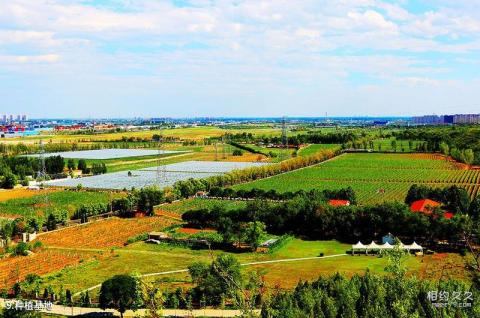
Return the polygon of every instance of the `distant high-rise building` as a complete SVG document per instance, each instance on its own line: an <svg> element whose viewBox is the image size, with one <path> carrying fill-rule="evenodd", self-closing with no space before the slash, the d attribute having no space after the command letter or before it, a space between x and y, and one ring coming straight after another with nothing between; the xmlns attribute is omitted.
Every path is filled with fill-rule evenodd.
<svg viewBox="0 0 480 318"><path fill-rule="evenodd" d="M26 120L27 122L27 115L23 114L21 120L25 122Z"/></svg>
<svg viewBox="0 0 480 318"><path fill-rule="evenodd" d="M480 124L480 114L456 114L454 115L442 115L444 116L431 115L412 117L412 123L419 125L431 125L454 124Z"/></svg>
<svg viewBox="0 0 480 318"><path fill-rule="evenodd" d="M423 116L420 116L412 117L412 121L414 124L421 125L431 125L442 124L442 117L435 115L427 115Z"/></svg>
<svg viewBox="0 0 480 318"><path fill-rule="evenodd" d="M2 116L2 122L5 123L7 122L7 115L5 114L3 115Z"/></svg>
<svg viewBox="0 0 480 318"><path fill-rule="evenodd" d="M9 116L9 122L13 122L14 120L14 116L15 115L11 114Z"/></svg>

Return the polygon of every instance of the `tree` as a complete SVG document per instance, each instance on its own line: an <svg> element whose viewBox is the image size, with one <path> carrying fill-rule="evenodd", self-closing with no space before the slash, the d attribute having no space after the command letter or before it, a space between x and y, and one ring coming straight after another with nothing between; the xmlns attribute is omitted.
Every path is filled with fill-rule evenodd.
<svg viewBox="0 0 480 318"><path fill-rule="evenodd" d="M105 163L93 163L91 169L90 169L93 174L96 175L103 174L107 172L107 169Z"/></svg>
<svg viewBox="0 0 480 318"><path fill-rule="evenodd" d="M243 231L243 241L251 246L252 250L252 251L256 251L261 242L262 237L264 237L266 233L265 229L266 227L264 223L257 221L253 221L255 222L249 222Z"/></svg>
<svg viewBox="0 0 480 318"><path fill-rule="evenodd" d="M474 198L470 204L468 211L468 215L473 219L476 220L480 220L480 195L478 195L475 199Z"/></svg>
<svg viewBox="0 0 480 318"><path fill-rule="evenodd" d="M16 175L10 172L5 174L3 179L2 186L3 188L8 189L13 189L17 183L18 181Z"/></svg>
<svg viewBox="0 0 480 318"><path fill-rule="evenodd" d="M244 153L240 150L238 149L234 149L232 154L234 155L232 156L242 156L243 154Z"/></svg>
<svg viewBox="0 0 480 318"><path fill-rule="evenodd" d="M391 146L394 151L396 152L397 150L397 143L396 139L393 139L391 142Z"/></svg>
<svg viewBox="0 0 480 318"><path fill-rule="evenodd" d="M84 159L80 159L78 162L77 169L82 171L83 174L84 172L84 174L88 172L87 167L86 161Z"/></svg>
<svg viewBox="0 0 480 318"><path fill-rule="evenodd" d="M137 200L138 210L145 212L149 215L153 215L155 206L165 201L164 196L164 192L159 188L155 186L150 186L152 187L147 187L143 188L136 193Z"/></svg>
<svg viewBox="0 0 480 318"><path fill-rule="evenodd" d="M466 149L463 154L464 162L465 163L469 165L471 165L474 161L475 158L474 153L472 149Z"/></svg>
<svg viewBox="0 0 480 318"><path fill-rule="evenodd" d="M204 296L208 304L219 305L225 296L237 298L238 296L238 291L242 288L243 280L240 269L240 264L234 256L226 254L220 254L210 265L200 262L195 263L189 266L189 272L192 278L192 280L196 285L195 289L198 300L203 296Z"/></svg>
<svg viewBox="0 0 480 318"><path fill-rule="evenodd" d="M55 230L57 227L57 221L55 215L52 213L51 212L47 218L46 225L46 226L49 231Z"/></svg>
<svg viewBox="0 0 480 318"><path fill-rule="evenodd" d="M99 298L99 304L102 309L112 308L118 310L122 317L126 310L136 310L141 305L140 288L138 280L134 277L129 275L117 275L102 283Z"/></svg>
<svg viewBox="0 0 480 318"><path fill-rule="evenodd" d="M67 166L67 167L70 171L75 169L75 163L73 159L68 159Z"/></svg>
<svg viewBox="0 0 480 318"><path fill-rule="evenodd" d="M444 143L446 142L442 142L439 144L440 152L445 155L449 155L449 148L448 144Z"/></svg>
<svg viewBox="0 0 480 318"><path fill-rule="evenodd" d="M23 242L19 242L16 246L14 252L15 255L20 256L27 256L28 254L29 249L27 244Z"/></svg>
<svg viewBox="0 0 480 318"><path fill-rule="evenodd" d="M64 158L58 155L59 156L51 156L46 158L45 160L45 164L46 170L48 174L55 174L62 173L65 166L65 163Z"/></svg>

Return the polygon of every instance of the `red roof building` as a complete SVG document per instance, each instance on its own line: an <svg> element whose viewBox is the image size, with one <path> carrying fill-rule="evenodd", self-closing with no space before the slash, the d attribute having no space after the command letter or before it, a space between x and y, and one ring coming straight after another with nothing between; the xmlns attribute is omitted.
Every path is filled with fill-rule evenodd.
<svg viewBox="0 0 480 318"><path fill-rule="evenodd" d="M428 199L423 199L421 200L417 200L412 203L410 208L412 212L419 212L428 215L432 214L433 210L436 208L441 206L442 204L436 201L435 201ZM447 220L452 218L454 214L450 212L444 211L444 216Z"/></svg>
<svg viewBox="0 0 480 318"><path fill-rule="evenodd" d="M334 206L348 206L350 205L350 201L348 200L332 200L334 199L328 201L329 205Z"/></svg>

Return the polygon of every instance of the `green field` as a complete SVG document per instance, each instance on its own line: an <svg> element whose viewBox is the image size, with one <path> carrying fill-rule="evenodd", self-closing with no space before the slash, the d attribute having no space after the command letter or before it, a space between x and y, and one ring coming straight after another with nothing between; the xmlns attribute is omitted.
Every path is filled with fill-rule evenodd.
<svg viewBox="0 0 480 318"><path fill-rule="evenodd" d="M377 139L373 140L373 146L374 146L373 150L378 151L395 151L395 150L392 146L392 141L396 139L394 138L385 138L381 139ZM408 140L396 140L397 147L396 150L398 152L413 152L416 150L416 146L424 141L412 140L411 148Z"/></svg>
<svg viewBox="0 0 480 318"><path fill-rule="evenodd" d="M142 274L183 269L195 261L210 261L222 251L197 250L164 244L157 245L140 242L126 247L109 251L104 250L104 257L85 262L77 266L66 268L57 273L49 275L44 279L45 286L51 285L55 290L62 286L76 292L98 284L113 275L123 273L129 274L134 273ZM338 271L350 275L364 271L368 268L374 272L383 273L387 263L386 259L373 256L354 257L350 256L341 256L337 258L299 261L245 266L245 270L260 270L272 287L277 284L285 288L290 288L296 285L299 279L312 279L322 275L329 275ZM351 246L334 241L305 241L298 239L293 239L285 245L271 254L253 253L235 253L235 257L242 263L272 260L309 257L315 257L322 253L326 256L345 253ZM189 282L188 274L174 274L176 275L159 276L169 283L164 285L164 289L178 283ZM420 269L421 263L419 258L411 256L407 262L410 272L415 273Z"/></svg>
<svg viewBox="0 0 480 318"><path fill-rule="evenodd" d="M188 199L182 200L169 204L164 204L156 207L156 210L161 210L181 215L185 212L189 210L200 209L208 209L212 208L216 206L221 206L228 210L231 210L244 207L247 205L246 201L222 200L194 198L196 199Z"/></svg>
<svg viewBox="0 0 480 318"><path fill-rule="evenodd" d="M350 186L356 191L360 204L368 204L394 200L403 201L409 188L413 184L425 184L430 186L443 187L450 186L455 184L466 188L472 197L478 194L480 186L480 170L459 169L455 163L439 159L436 155L418 154L398 154L356 153L354 154L345 154L331 160L315 166L236 186L235 189L243 189L260 188L266 190L275 189L280 192L317 189L337 189Z"/></svg>
<svg viewBox="0 0 480 318"><path fill-rule="evenodd" d="M298 155L303 156L307 156L312 155L322 150L336 150L340 148L340 145L336 144L312 144L300 149L298 152Z"/></svg>
<svg viewBox="0 0 480 318"><path fill-rule="evenodd" d="M110 199L110 193L105 192L69 191L61 191L49 192L48 195L38 195L26 198L21 198L11 199L0 203L0 216L18 215L23 216L42 216L46 213L57 210L67 210L70 216L80 206L84 204L101 203L108 203ZM120 194L116 193L112 193L112 198L118 197Z"/></svg>

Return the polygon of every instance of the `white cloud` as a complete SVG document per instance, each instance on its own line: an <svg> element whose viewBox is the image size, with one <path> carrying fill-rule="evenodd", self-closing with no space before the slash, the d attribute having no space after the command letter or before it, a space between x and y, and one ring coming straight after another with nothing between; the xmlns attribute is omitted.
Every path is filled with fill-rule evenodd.
<svg viewBox="0 0 480 318"><path fill-rule="evenodd" d="M60 61L60 55L54 54L47 54L43 55L0 55L0 64L27 64L48 63L54 63Z"/></svg>

